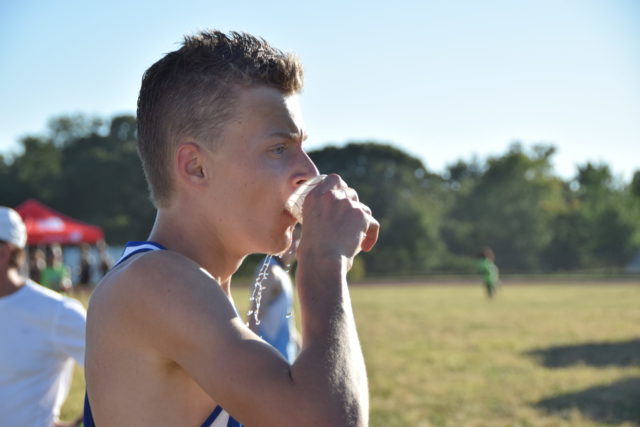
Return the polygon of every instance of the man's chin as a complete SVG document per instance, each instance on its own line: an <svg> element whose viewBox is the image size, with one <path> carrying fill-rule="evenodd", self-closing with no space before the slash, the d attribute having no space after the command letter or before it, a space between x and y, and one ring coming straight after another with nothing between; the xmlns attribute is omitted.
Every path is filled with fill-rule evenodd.
<svg viewBox="0 0 640 427"><path fill-rule="evenodd" d="M280 256L288 250L291 245L292 239L292 233L293 227L289 227L276 244L274 244L274 250L269 254Z"/></svg>
<svg viewBox="0 0 640 427"><path fill-rule="evenodd" d="M283 225L275 234L271 234L268 246L263 246L259 249L254 247L254 253L263 253L278 256L286 252L291 245L292 239L292 234L296 224L291 225Z"/></svg>

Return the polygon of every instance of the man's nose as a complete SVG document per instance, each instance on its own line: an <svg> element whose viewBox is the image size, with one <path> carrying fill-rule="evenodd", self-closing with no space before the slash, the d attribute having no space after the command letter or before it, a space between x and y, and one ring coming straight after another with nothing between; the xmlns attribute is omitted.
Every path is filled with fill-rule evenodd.
<svg viewBox="0 0 640 427"><path fill-rule="evenodd" d="M302 152L300 159L300 173L296 175L296 179L294 183L295 187L299 186L306 181L320 174L316 166L306 152Z"/></svg>

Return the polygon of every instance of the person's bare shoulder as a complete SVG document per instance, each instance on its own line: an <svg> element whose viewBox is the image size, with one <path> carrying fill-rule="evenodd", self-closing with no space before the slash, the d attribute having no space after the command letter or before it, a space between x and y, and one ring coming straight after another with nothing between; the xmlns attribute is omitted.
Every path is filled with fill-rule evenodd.
<svg viewBox="0 0 640 427"><path fill-rule="evenodd" d="M104 321L110 319L119 323L126 323L131 327L138 325L144 328L143 332L146 337L152 338L157 330L159 338L171 336L163 328L167 322L189 322L191 315L203 309L208 312L215 313L222 319L228 320L236 315L232 305L214 278L187 257L172 251L154 251L138 255L121 266L115 268L98 287L91 299L89 310Z"/></svg>
<svg viewBox="0 0 640 427"><path fill-rule="evenodd" d="M165 360L176 364L216 402L232 414L239 414L240 421L248 423L273 417L275 422L263 425L281 425L290 402L300 401L296 405L302 404L302 394L295 391L290 373L290 366L280 354L246 327L222 289L212 277L193 262L180 255L166 251L143 254L120 269L116 269L99 288L89 308L93 329L89 327L88 342L96 342L101 332L96 329L109 329L110 340L115 337L144 352L155 354L154 360ZM261 390L262 398L256 399L255 390Z"/></svg>

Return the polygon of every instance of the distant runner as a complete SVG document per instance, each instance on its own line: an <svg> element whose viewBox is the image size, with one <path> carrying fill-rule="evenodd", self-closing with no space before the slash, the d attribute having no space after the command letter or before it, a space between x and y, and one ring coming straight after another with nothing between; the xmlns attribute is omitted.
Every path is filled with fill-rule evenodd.
<svg viewBox="0 0 640 427"><path fill-rule="evenodd" d="M480 259L478 265L483 278L483 282L487 291L487 295L490 299L493 298L498 289L500 283L499 274L499 270L495 263L495 257L493 252L490 248L486 247L479 254Z"/></svg>

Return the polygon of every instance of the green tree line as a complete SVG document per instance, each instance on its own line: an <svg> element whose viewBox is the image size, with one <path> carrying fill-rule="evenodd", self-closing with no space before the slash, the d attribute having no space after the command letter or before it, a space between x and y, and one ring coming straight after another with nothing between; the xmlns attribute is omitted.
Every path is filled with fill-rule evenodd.
<svg viewBox="0 0 640 427"><path fill-rule="evenodd" d="M515 143L503 154L482 159L456 160L441 174L429 171L421 161L391 145L362 140L339 147L331 146L309 153L322 173L339 173L358 192L361 200L370 206L381 223L380 240L375 250L362 256L355 267L359 275L374 276L474 272L476 255L485 245L493 248L502 271L523 272L621 271L640 249L640 170L636 171L630 182L622 182L614 176L608 165L588 163L578 166L574 177L565 180L555 174L552 165L555 148L548 144L527 148ZM20 140L20 154L0 156L0 205L14 206L29 198L35 198L64 213L84 221L102 226L110 243L145 239L153 222L154 214L135 147L136 125L134 116L120 115L107 120L78 115L53 118L43 135L26 136Z"/></svg>

